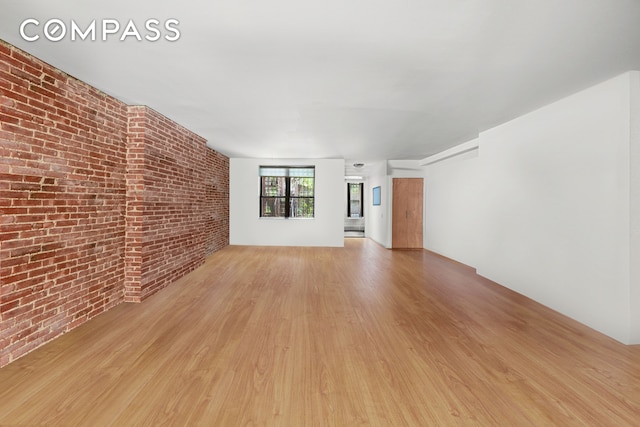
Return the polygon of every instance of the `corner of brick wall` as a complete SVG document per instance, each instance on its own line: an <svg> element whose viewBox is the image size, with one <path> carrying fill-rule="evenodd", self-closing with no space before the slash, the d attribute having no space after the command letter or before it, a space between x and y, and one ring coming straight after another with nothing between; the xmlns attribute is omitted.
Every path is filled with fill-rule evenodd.
<svg viewBox="0 0 640 427"><path fill-rule="evenodd" d="M137 199L136 212L130 212L132 206L128 206L128 216L136 226L141 225L141 235L136 235L140 252L135 254L140 261L139 289L126 290L127 294L138 291L138 299L143 300L201 265L209 253L228 245L228 179L229 171L228 158L207 147L206 140L147 107L130 107L130 130L143 130L143 133L130 133L130 145L142 141L143 149L142 172L135 167L131 168L129 175L134 182L131 171L135 171L134 175L143 179L141 196L142 200Z"/></svg>
<svg viewBox="0 0 640 427"><path fill-rule="evenodd" d="M207 256L229 245L229 158L207 147L206 154L206 170L208 174L206 178L205 196L207 213L205 227L209 231L206 235L207 239L205 255Z"/></svg>
<svg viewBox="0 0 640 427"><path fill-rule="evenodd" d="M128 113L127 164L126 181L127 192L126 203L126 227L125 250L125 281L124 286L125 302L141 302L141 279L143 223L144 193L144 172L145 118L145 108L137 106L128 106Z"/></svg>
<svg viewBox="0 0 640 427"><path fill-rule="evenodd" d="M0 275L0 367L122 302L139 302L200 265L206 256L228 245L228 195L229 159L207 147L203 139L147 107L129 106L15 48L0 40Z"/></svg>

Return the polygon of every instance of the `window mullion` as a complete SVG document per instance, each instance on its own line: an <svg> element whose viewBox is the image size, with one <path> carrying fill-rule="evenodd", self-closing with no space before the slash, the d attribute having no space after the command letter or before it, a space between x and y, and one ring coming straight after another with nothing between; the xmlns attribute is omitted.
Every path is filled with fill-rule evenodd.
<svg viewBox="0 0 640 427"><path fill-rule="evenodd" d="M290 178L288 175L285 179L285 218L289 218L290 217L291 205L291 189Z"/></svg>
<svg viewBox="0 0 640 427"><path fill-rule="evenodd" d="M260 189L259 208L259 214L261 218L263 215L263 205L264 185L264 179L262 176L260 179Z"/></svg>

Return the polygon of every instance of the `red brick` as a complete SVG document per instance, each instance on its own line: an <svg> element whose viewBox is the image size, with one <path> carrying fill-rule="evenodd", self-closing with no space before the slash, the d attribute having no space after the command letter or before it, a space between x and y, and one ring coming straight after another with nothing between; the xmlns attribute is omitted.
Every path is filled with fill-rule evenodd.
<svg viewBox="0 0 640 427"><path fill-rule="evenodd" d="M41 250L41 246L37 245L32 245L34 246L27 246L18 248L11 251L11 257L19 257L23 255L34 254L32 253L37 253Z"/></svg>
<svg viewBox="0 0 640 427"><path fill-rule="evenodd" d="M0 302L0 313L9 311L19 306L20 304L20 300L16 299L14 300L9 301L2 303L4 302Z"/></svg>
<svg viewBox="0 0 640 427"><path fill-rule="evenodd" d="M0 41L0 82L9 83L11 88L0 97L0 137L4 143L0 150L0 195L3 281L2 320L0 331L0 366L126 300L139 302L200 265L208 254L228 244L228 158L206 147L205 140L147 107L129 106ZM212 215L221 220L217 223L208 220Z"/></svg>
<svg viewBox="0 0 640 427"><path fill-rule="evenodd" d="M21 314L27 313L32 310L33 310L33 304L29 304L27 305L20 305L10 310L9 309L5 310L3 308L2 313L2 320L7 320L18 316Z"/></svg>

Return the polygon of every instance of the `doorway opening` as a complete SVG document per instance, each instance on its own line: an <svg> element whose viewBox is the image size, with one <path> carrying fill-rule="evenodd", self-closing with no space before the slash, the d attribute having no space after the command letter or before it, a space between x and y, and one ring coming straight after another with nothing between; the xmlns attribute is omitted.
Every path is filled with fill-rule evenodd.
<svg viewBox="0 0 640 427"><path fill-rule="evenodd" d="M345 214L344 233L345 237L354 238L365 238L364 201L364 183L360 182L347 182L346 189L346 205Z"/></svg>

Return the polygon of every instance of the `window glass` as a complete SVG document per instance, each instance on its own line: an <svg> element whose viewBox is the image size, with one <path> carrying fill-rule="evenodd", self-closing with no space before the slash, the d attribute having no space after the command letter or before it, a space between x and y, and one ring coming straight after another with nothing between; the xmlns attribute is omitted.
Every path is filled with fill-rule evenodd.
<svg viewBox="0 0 640 427"><path fill-rule="evenodd" d="M315 167L260 166L259 171L261 188L260 193L260 217L305 218L313 218L315 205Z"/></svg>

